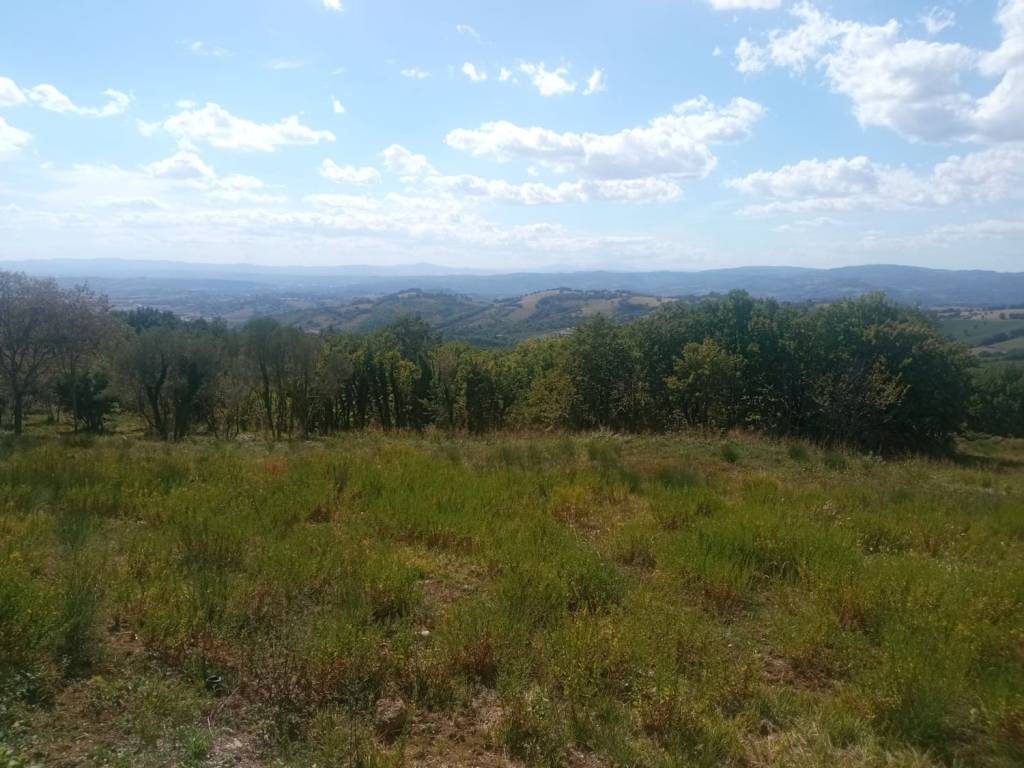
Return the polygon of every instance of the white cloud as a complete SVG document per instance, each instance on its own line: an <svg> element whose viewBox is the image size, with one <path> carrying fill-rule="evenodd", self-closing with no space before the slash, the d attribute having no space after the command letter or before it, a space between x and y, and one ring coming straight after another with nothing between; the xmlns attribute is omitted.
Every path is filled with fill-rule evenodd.
<svg viewBox="0 0 1024 768"><path fill-rule="evenodd" d="M780 7L782 0L708 0L712 8L720 11L729 10L752 9L757 10L774 9Z"/></svg>
<svg viewBox="0 0 1024 768"><path fill-rule="evenodd" d="M25 103L27 99L26 95L17 85L13 80L5 77L0 77L0 107L16 106Z"/></svg>
<svg viewBox="0 0 1024 768"><path fill-rule="evenodd" d="M428 78L431 76L430 72L414 67L412 68L408 68L401 70L402 76L407 78L421 80Z"/></svg>
<svg viewBox="0 0 1024 768"><path fill-rule="evenodd" d="M9 159L26 147L32 141L32 136L27 132L10 125L0 116L0 160Z"/></svg>
<svg viewBox="0 0 1024 768"><path fill-rule="evenodd" d="M982 54L980 69L983 74L997 76L1012 69L1024 66L1024 0L1001 0L1000 6L996 19L1002 30L1002 41L1000 47L995 51Z"/></svg>
<svg viewBox="0 0 1024 768"><path fill-rule="evenodd" d="M143 247L149 258L186 258L196 261L238 260L252 263L337 264L340 255L387 265L426 261L478 267L481 261L543 267L567 258L578 264L611 267L629 262L671 259L680 255L680 246L648 236L624 234L593 235L546 222L510 225L484 219L473 199L457 194L310 195L288 205L255 205L270 202L260 180L242 176L223 177L217 185L197 179L173 180L156 178L146 170L127 170L112 166L76 166L70 170L47 170L48 189L26 205L0 206L0 235L19 255L21 242L54 254L133 256Z"/></svg>
<svg viewBox="0 0 1024 768"><path fill-rule="evenodd" d="M955 26L956 22L956 15L951 9L934 7L919 18L929 35L936 35L949 28Z"/></svg>
<svg viewBox="0 0 1024 768"><path fill-rule="evenodd" d="M603 70L595 68L588 80L582 95L588 96L601 92L606 91L606 84Z"/></svg>
<svg viewBox="0 0 1024 768"><path fill-rule="evenodd" d="M70 99L53 86L48 84L41 84L29 90L29 97L38 105L46 110L60 113L67 112L77 112L78 109Z"/></svg>
<svg viewBox="0 0 1024 768"><path fill-rule="evenodd" d="M323 4L326 9L337 12L341 12L343 10L343 6L341 0L323 0Z"/></svg>
<svg viewBox="0 0 1024 768"><path fill-rule="evenodd" d="M163 179L180 180L207 180L215 178L216 174L213 169L204 162L195 152L180 151L174 155L163 160L149 164L146 169L152 176Z"/></svg>
<svg viewBox="0 0 1024 768"><path fill-rule="evenodd" d="M100 117L107 117L119 115L125 112L132 98L122 92L111 89L104 91L109 100L105 105L99 108L90 108L78 107L65 95L52 85L48 84L40 84L28 90L28 97L39 106L46 110L59 113L70 113L87 116Z"/></svg>
<svg viewBox="0 0 1024 768"><path fill-rule="evenodd" d="M569 72L567 67L560 67L554 70L548 70L543 62L536 64L524 63L520 65L520 71L528 76L541 95L545 97L549 97L568 94L576 90L576 83L572 82L567 79Z"/></svg>
<svg viewBox="0 0 1024 768"><path fill-rule="evenodd" d="M385 167L388 171L403 177L416 177L434 175L438 173L425 156L413 153L401 145L393 144L381 152Z"/></svg>
<svg viewBox="0 0 1024 768"><path fill-rule="evenodd" d="M500 67L499 74L498 78L500 82L516 82L515 78L511 70L505 67Z"/></svg>
<svg viewBox="0 0 1024 768"><path fill-rule="evenodd" d="M216 103L207 103L204 107L185 110L167 119L162 125L163 129L177 139L181 146L188 147L201 143L224 149L248 150L272 152L279 146L293 144L316 144L322 141L333 142L336 138L330 131L313 129L300 123L298 116L290 116L272 124L262 124L234 116ZM153 126L145 126L148 131Z"/></svg>
<svg viewBox="0 0 1024 768"><path fill-rule="evenodd" d="M227 50L221 47L212 45L200 40L184 40L182 43L188 51L195 55L200 56L223 57L229 54Z"/></svg>
<svg viewBox="0 0 1024 768"><path fill-rule="evenodd" d="M1024 140L1024 0L1001 0L997 20L1002 30L1002 42L996 51L980 51L965 45L904 38L902 27L895 19L879 26L833 18L805 0L796 4L790 12L800 21L795 28L771 30L763 46L743 39L737 48L737 70L756 73L771 64L800 74L812 63L823 71L832 90L849 98L860 125L888 128L911 140L940 141L953 140L991 142ZM976 73L1001 79L991 92L980 97L971 94L963 81ZM933 28L951 19L933 15Z"/></svg>
<svg viewBox="0 0 1024 768"><path fill-rule="evenodd" d="M332 97L331 101L332 105L333 112L336 114L344 114L346 110L343 104L336 97Z"/></svg>
<svg viewBox="0 0 1024 768"><path fill-rule="evenodd" d="M1005 238L1018 239L1024 238L1024 216L1013 219L992 219L961 225L946 225L935 228L927 237L932 242L983 239L1001 239Z"/></svg>
<svg viewBox="0 0 1024 768"><path fill-rule="evenodd" d="M240 174L232 174L215 180L207 193L209 197L216 199L234 203L243 202L265 204L280 204L289 201L286 196L264 192L266 186L263 181L252 176Z"/></svg>
<svg viewBox="0 0 1024 768"><path fill-rule="evenodd" d="M504 180L489 180L470 175L428 177L425 181L427 188L435 192L485 200L491 202L531 206L600 201L635 202L670 202L681 198L681 191L677 184L667 180L652 178L624 180L582 180L570 183L566 182L554 186L542 183L515 184Z"/></svg>
<svg viewBox="0 0 1024 768"><path fill-rule="evenodd" d="M478 42L482 42L482 39L476 29L469 25L463 24L456 24L456 31L460 34L471 37Z"/></svg>
<svg viewBox="0 0 1024 768"><path fill-rule="evenodd" d="M370 167L357 167L349 165L343 166L339 165L330 159L325 159L322 164L320 172L322 176L337 183L344 183L364 185L378 183L381 179L381 174L377 169Z"/></svg>
<svg viewBox="0 0 1024 768"><path fill-rule="evenodd" d="M766 51L750 42L746 37L742 37L735 50L736 62L736 70L742 73L755 73L762 72L768 65Z"/></svg>
<svg viewBox="0 0 1024 768"><path fill-rule="evenodd" d="M487 75L485 71L477 69L473 63L467 62L461 66L461 72L473 82L481 82L487 80Z"/></svg>
<svg viewBox="0 0 1024 768"><path fill-rule="evenodd" d="M250 175L236 174L220 176L194 152L180 151L173 156L148 164L142 168L143 176L171 186L147 185L146 179L131 171L122 171L116 167L77 166L88 173L88 169L105 180L107 185L112 186L120 181L127 195L104 198L117 201L119 207L125 207L122 202L139 200L144 201L147 207L167 208L160 198L174 195L182 190L198 190L208 198L230 202L269 203L284 203L288 198L266 192L266 185L259 179Z"/></svg>
<svg viewBox="0 0 1024 768"><path fill-rule="evenodd" d="M716 159L710 149L709 144L745 139L764 112L763 106L745 99L736 99L723 107L717 107L702 97L676 106L672 114L653 119L645 126L624 130L614 134L580 133L561 133L538 127L522 127L506 121L485 123L478 129L456 129L446 136L448 146L479 156L490 155L501 161L517 160L539 164L564 172L573 172L587 178L610 179L632 179L660 176L679 179L705 177L715 167Z"/></svg>
<svg viewBox="0 0 1024 768"><path fill-rule="evenodd" d="M986 203L1021 195L1024 182L1024 148L994 148L962 156L955 155L936 165L929 173L920 174L904 166L892 166L876 163L863 156L822 161L814 159L783 167L775 171L761 171L728 181L726 185L743 193L769 198L771 202L744 208L746 214L798 213L814 211L841 211L865 208L896 210L914 207L944 206L963 202Z"/></svg>

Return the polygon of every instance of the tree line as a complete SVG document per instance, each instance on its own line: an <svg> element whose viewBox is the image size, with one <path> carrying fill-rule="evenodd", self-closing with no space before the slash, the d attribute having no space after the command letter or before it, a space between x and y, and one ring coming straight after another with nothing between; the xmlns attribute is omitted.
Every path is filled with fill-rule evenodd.
<svg viewBox="0 0 1024 768"><path fill-rule="evenodd" d="M1024 372L1011 368L977 375L967 348L943 337L929 316L876 295L819 306L787 305L737 292L692 303L674 302L641 319L619 324L599 315L586 320L568 334L523 342L506 350L481 349L444 339L423 320L407 316L376 332L311 334L263 317L235 330L218 321L188 320L146 307L121 313L86 288L60 289L54 282L0 272L0 408L14 433L22 432L28 406L81 430L102 431L116 409L138 414L154 437L176 441L200 432L226 438L257 431L279 440L357 430L423 430L429 427L477 434L504 429L663 431L686 428L725 430L739 428L846 444L882 453L944 450L965 427L1024 436Z"/></svg>

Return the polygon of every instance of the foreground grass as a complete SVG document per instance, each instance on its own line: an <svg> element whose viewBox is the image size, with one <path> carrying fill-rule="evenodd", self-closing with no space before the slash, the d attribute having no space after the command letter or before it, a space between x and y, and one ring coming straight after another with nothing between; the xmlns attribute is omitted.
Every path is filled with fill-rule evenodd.
<svg viewBox="0 0 1024 768"><path fill-rule="evenodd" d="M1024 758L1024 443L973 442L959 462L887 462L794 444L696 438L500 438L478 440L357 437L271 449L259 443L164 446L118 437L90 440L30 439L0 446L0 765L222 766L563 765L592 766L1015 766Z"/></svg>

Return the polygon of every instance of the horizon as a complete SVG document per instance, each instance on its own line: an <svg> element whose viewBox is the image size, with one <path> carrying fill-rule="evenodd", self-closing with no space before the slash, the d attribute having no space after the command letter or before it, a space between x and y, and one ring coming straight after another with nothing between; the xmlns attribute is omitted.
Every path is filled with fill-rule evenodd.
<svg viewBox="0 0 1024 768"><path fill-rule="evenodd" d="M785 264L743 264L725 267L672 268L650 269L574 268L561 265L524 270L463 267L427 262L375 265L366 263L309 265L297 264L286 265L245 262L188 261L170 259L138 259L119 257L73 258L54 257L22 260L0 260L0 271L25 271L36 276L75 277L92 277L87 274L71 274L75 266L100 265L107 267L129 266L136 267L150 266L236 270L288 274L289 270L327 274L336 271L340 274L349 273L355 276L392 276L396 278L491 277L507 277L537 275L571 275L598 274L633 276L662 273L679 275L747 271L780 271L793 270L827 272L847 270L886 269L905 269L938 272L966 273L970 272L1009 275L1024 275L1024 269L1008 270L974 268L938 267L882 262L813 267ZM64 267L60 272L48 271L46 265Z"/></svg>
<svg viewBox="0 0 1024 768"><path fill-rule="evenodd" d="M259 266L403 268L413 264L508 274L555 271L685 272L780 265L819 269L880 264L946 269L1021 270L1024 229L1024 0L868 0L698 0L576 3L466 6L451 0L425 6L401 0L267 0L206 4L185 0L171 8L147 4L114 10L90 4L20 5L7 10L0 46L0 261L110 258ZM48 32L47 56L39 56L38 29Z"/></svg>

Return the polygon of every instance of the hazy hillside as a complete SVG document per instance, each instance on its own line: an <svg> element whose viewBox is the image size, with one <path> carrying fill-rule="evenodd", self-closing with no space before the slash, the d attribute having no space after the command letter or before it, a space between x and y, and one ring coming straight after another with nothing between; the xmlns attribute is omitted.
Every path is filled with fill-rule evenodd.
<svg viewBox="0 0 1024 768"><path fill-rule="evenodd" d="M571 328L584 318L598 313L618 319L638 318L671 299L640 295L622 291L577 291L563 288L534 293L515 298L489 301L458 294L412 289L378 298L365 298L346 303L328 300L293 300L276 302L273 310L262 313L273 316L282 322L310 330L368 331L383 327L402 316L413 315L421 317L443 333L446 338L468 341L489 346L510 343L526 338L560 332ZM243 318L229 314L226 318L233 325Z"/></svg>
<svg viewBox="0 0 1024 768"><path fill-rule="evenodd" d="M986 271L956 271L881 265L849 267L825 270L788 267L755 267L688 272L585 272L488 274L449 270L429 265L398 267L261 267L249 265L209 265L166 262L105 260L4 262L0 268L57 278L63 285L86 282L122 306L150 304L188 315L266 313L269 299L329 299L336 301L385 296L413 289L448 292L483 299L508 299L558 288L580 291L623 291L659 297L697 296L743 288L754 295L788 301L826 300L880 291L901 302L928 307L945 306L994 307L1024 303L1024 274Z"/></svg>

